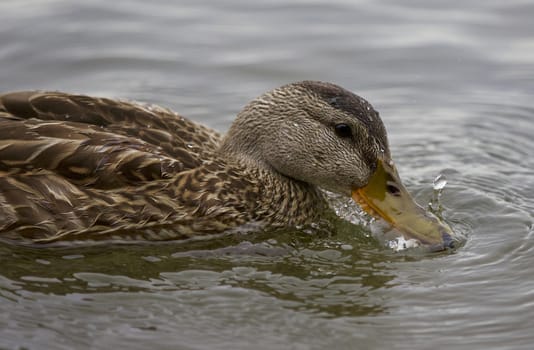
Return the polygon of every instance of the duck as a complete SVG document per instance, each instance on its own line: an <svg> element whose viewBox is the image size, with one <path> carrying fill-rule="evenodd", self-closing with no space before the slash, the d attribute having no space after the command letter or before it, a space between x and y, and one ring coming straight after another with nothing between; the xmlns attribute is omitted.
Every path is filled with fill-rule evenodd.
<svg viewBox="0 0 534 350"><path fill-rule="evenodd" d="M401 181L391 156L385 127L377 111L363 98L335 84L318 81L301 81L284 85L267 92L249 102L239 113L226 134L194 122L164 107L128 101L49 91L21 91L0 94L0 239L34 244L82 241L158 241L179 240L245 230L276 229L309 224L321 219L329 209L325 190L352 198L370 215L386 222L404 235L426 245L445 249L455 245L450 226L418 206Z"/></svg>

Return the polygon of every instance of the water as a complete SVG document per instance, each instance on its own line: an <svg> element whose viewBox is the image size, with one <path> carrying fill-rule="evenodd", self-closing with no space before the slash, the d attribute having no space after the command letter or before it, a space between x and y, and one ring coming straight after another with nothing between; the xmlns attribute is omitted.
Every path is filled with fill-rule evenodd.
<svg viewBox="0 0 534 350"><path fill-rule="evenodd" d="M457 231L467 235L466 244L452 254L426 255L408 251L397 253L369 237L372 228L364 222L359 233L341 222L325 229L231 237L203 242L44 249L0 245L0 347L36 349L104 348L245 349L429 349L530 349L534 340L534 230L533 226L534 71L534 4L529 1L374 1L322 0L278 1L86 1L3 0L0 5L0 90L53 89L146 101L170 107L191 118L224 131L246 101L277 85L303 79L333 81L366 97L379 110L389 132L391 148L402 178L419 203L425 205L436 197L433 181L440 174L447 178L436 209ZM338 211L353 218L352 209L340 201Z"/></svg>

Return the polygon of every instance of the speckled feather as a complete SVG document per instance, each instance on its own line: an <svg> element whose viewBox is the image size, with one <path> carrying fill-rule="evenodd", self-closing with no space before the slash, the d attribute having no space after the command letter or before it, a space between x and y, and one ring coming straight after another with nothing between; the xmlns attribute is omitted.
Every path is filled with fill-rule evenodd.
<svg viewBox="0 0 534 350"><path fill-rule="evenodd" d="M192 122L164 108L58 92L18 92L0 95L0 238L12 240L23 240L40 243L62 240L100 240L104 239L137 240L167 240L223 232L253 222L276 227L300 224L314 220L325 204L321 194L314 186L282 176L261 168L250 168L241 162L217 156L222 137L218 132Z"/></svg>

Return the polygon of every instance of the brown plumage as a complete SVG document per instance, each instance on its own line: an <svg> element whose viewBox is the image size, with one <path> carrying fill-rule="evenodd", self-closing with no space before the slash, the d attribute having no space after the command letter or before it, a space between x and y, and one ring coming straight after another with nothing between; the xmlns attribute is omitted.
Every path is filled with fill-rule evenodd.
<svg viewBox="0 0 534 350"><path fill-rule="evenodd" d="M380 163L389 164L388 188L396 184L396 170L392 168L385 129L376 111L363 99L333 84L306 81L282 86L255 99L242 110L226 135L192 122L169 110L159 107L57 92L17 92L0 95L0 239L39 243L79 240L170 240L250 228L285 227L309 223L318 219L328 206L319 188L358 198L355 191L367 185ZM380 213L371 203L363 208Z"/></svg>
<svg viewBox="0 0 534 350"><path fill-rule="evenodd" d="M144 239L151 240L179 239L201 234L218 233L251 222L281 226L297 224L314 218L315 205L295 205L299 201L320 198L315 191L309 192L305 184L282 181L258 169L245 169L239 164L216 158L221 136L218 132L190 121L164 108L58 92L27 91L0 95L0 238L38 242L50 242L58 240ZM268 201L274 208L262 206L260 201Z"/></svg>

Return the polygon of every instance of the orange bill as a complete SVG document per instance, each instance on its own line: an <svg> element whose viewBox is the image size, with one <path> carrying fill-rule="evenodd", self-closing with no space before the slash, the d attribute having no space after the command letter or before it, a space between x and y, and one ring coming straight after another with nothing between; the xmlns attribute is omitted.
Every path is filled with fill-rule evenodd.
<svg viewBox="0 0 534 350"><path fill-rule="evenodd" d="M415 202L402 183L393 162L381 160L378 161L377 168L367 185L364 187L352 190L352 198L368 213L377 218L382 218L396 228L407 238L415 239L434 250L443 250L454 246L453 234L451 228L429 212L427 212Z"/></svg>

